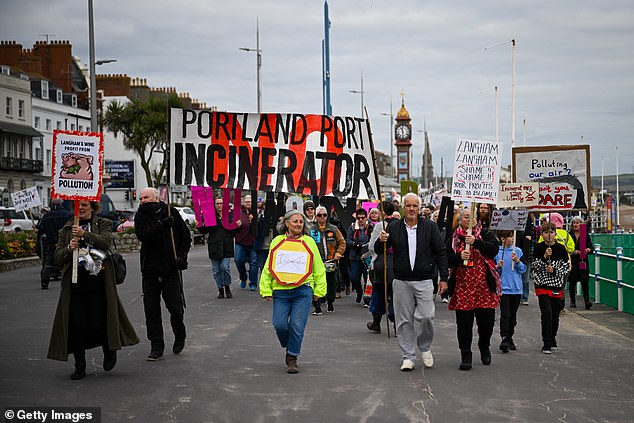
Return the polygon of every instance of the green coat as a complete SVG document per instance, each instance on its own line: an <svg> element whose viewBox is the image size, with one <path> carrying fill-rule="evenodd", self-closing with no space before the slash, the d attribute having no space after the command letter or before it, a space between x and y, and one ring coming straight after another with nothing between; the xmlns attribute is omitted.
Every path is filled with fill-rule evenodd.
<svg viewBox="0 0 634 423"><path fill-rule="evenodd" d="M61 290L54 319L47 357L51 359L67 361L68 357L68 337L69 315L71 295L72 263L72 254L67 248L72 237L72 229L73 221L71 218L60 231L55 257L56 262L62 269ZM108 346L110 350L119 350L123 346L128 346L138 344L139 340L130 322L118 296L111 260L104 260L104 266L105 290L107 302L107 328ZM91 231L84 236L85 240L94 247L105 252L112 248L113 244L112 224L110 220L98 217L93 217Z"/></svg>

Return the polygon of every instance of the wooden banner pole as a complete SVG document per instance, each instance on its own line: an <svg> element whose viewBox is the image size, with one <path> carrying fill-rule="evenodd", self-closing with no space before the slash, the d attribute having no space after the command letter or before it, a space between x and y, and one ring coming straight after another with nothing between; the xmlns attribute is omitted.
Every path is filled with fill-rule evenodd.
<svg viewBox="0 0 634 423"><path fill-rule="evenodd" d="M472 230L474 223L474 219L475 207L476 203L472 201L470 208L470 213L469 224L467 232L467 235L472 235ZM465 243L465 251L470 251L470 245ZM467 266L470 260L464 260L463 265Z"/></svg>
<svg viewBox="0 0 634 423"><path fill-rule="evenodd" d="M71 278L72 283L77 283L78 269L78 262L79 248L73 250L72 267L72 280ZM74 216L73 225L78 227L79 223L79 200L74 200ZM74 235L74 239L78 241L79 237Z"/></svg>

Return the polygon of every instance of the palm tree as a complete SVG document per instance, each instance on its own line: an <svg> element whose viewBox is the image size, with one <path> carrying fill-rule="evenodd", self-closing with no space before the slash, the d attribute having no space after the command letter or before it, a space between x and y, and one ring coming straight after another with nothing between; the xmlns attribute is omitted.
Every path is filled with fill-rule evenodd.
<svg viewBox="0 0 634 423"><path fill-rule="evenodd" d="M124 136L123 145L125 150L132 151L140 158L141 165L145 173L147 186L157 188L169 163L166 159L156 169L151 169L150 164L155 153L167 154L169 150L168 139L168 114L171 107L183 108L183 101L175 94L171 94L167 97L151 97L146 101L135 99L126 104L115 101L109 104L104 117L104 126L116 135L121 132Z"/></svg>

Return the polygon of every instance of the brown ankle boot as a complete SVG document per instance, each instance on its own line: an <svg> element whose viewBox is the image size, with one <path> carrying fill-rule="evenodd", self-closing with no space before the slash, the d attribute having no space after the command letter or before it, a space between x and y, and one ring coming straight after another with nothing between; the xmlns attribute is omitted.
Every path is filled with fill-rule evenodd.
<svg viewBox="0 0 634 423"><path fill-rule="evenodd" d="M288 354L287 353L286 359L288 368L287 369L287 373L291 374L295 374L298 373L297 358L298 357Z"/></svg>

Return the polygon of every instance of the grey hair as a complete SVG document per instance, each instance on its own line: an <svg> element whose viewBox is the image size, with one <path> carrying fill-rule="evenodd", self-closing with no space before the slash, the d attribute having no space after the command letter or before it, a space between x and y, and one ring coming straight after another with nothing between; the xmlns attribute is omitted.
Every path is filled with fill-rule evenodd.
<svg viewBox="0 0 634 423"><path fill-rule="evenodd" d="M287 212L284 216L282 221L277 224L276 228L279 234L285 234L287 230L286 224L291 218L293 216L297 214L301 215L304 221L302 233L305 235L309 234L306 222L307 219L303 212L297 209L292 209Z"/></svg>
<svg viewBox="0 0 634 423"><path fill-rule="evenodd" d="M570 223L570 230L572 230L574 221L575 222L579 222L581 224L585 223L584 222L582 218L578 216L575 216L571 218Z"/></svg>
<svg viewBox="0 0 634 423"><path fill-rule="evenodd" d="M315 212L317 215L320 212L326 212L327 215L327 209L323 206L321 206L321 205L316 207Z"/></svg>
<svg viewBox="0 0 634 423"><path fill-rule="evenodd" d="M402 205L404 208L406 199L411 198L415 198L417 201L419 209L420 209L421 205L421 200L419 196L415 193L411 192L409 192L402 197Z"/></svg>
<svg viewBox="0 0 634 423"><path fill-rule="evenodd" d="M158 200L160 200L160 195L159 190L153 187L148 187L143 190L143 191L147 191L152 193L153 196Z"/></svg>

